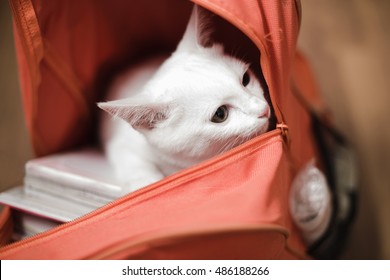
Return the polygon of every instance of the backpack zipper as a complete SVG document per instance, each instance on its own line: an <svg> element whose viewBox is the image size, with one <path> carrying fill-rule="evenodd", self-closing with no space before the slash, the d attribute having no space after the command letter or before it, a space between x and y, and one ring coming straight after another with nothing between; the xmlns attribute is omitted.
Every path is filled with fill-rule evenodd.
<svg viewBox="0 0 390 280"><path fill-rule="evenodd" d="M205 172L209 173L224 166L234 160L235 155L250 154L255 150L262 148L267 144L266 141L271 139L276 136L281 134L280 129L275 129L259 136L214 158L167 177L162 180L121 197L101 207L71 221L58 226L50 230L16 242L12 243L0 248L0 254L9 250L22 248L35 241L51 237L56 232L66 230L80 223L90 219L110 209L136 199L141 196L145 199L151 196L155 196L157 191L161 192L171 187L172 184L178 185L182 182L186 182L191 178L201 176L201 174Z"/></svg>

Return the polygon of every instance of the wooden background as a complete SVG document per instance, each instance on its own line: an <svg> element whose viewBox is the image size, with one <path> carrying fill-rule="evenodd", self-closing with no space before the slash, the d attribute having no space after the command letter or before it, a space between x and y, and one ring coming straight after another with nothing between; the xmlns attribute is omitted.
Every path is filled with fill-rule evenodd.
<svg viewBox="0 0 390 280"><path fill-rule="evenodd" d="M390 106L390 54L390 0L302 0L303 18L299 44L310 60L324 97L334 114L337 126L344 132L358 152L361 180L358 215L343 258L352 259L390 259ZM15 53L13 45L11 17L7 1L0 0L0 190L22 183L23 167L26 160L33 156L24 124L15 61Z"/></svg>

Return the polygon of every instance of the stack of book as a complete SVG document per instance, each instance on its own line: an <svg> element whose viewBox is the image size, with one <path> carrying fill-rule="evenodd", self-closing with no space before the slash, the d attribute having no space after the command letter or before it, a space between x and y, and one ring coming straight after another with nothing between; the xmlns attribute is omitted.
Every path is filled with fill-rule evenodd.
<svg viewBox="0 0 390 280"><path fill-rule="evenodd" d="M121 187L117 183L112 169L99 149L88 148L87 149L34 159L26 163L24 185L12 188L0 194L0 203L11 207L15 225L15 239L21 239L45 231L62 223L73 220L90 212L121 196Z"/></svg>

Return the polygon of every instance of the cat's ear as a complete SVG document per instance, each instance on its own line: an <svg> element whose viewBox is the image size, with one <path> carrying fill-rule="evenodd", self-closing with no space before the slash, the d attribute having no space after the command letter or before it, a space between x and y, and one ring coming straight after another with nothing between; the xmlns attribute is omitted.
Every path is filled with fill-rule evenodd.
<svg viewBox="0 0 390 280"><path fill-rule="evenodd" d="M101 102L96 105L112 115L123 119L131 125L134 129L141 130L150 130L154 128L159 124L166 120L169 115L169 106L166 104L144 103L129 98L127 99L118 100L106 102Z"/></svg>
<svg viewBox="0 0 390 280"><path fill-rule="evenodd" d="M211 14L206 10L198 5L194 5L191 15L184 34L177 48L177 51L192 51L200 47L209 47L212 45L210 37L212 32L210 25L210 18Z"/></svg>

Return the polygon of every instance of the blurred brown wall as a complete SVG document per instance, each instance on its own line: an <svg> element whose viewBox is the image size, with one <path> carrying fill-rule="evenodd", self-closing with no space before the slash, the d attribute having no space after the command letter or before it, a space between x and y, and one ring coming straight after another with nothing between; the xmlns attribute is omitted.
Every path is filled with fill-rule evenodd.
<svg viewBox="0 0 390 280"><path fill-rule="evenodd" d="M360 161L360 173L362 181L360 190L358 216L344 258L360 258L367 259L390 258L390 131L388 123L390 119L390 81L389 77L390 63L390 36L387 30L390 26L390 0L302 0L303 18L299 45L309 57L326 101L334 113L337 126L343 131L357 150ZM7 1L0 0L0 190L22 183L23 169L24 162L32 156L23 118L15 61L15 52L13 46L11 16Z"/></svg>
<svg viewBox="0 0 390 280"><path fill-rule="evenodd" d="M13 43L12 26L12 21L8 1L4 0L0 0L0 191L22 183L24 164L27 159L31 157L30 144L23 119L22 108L19 86L17 75L15 52Z"/></svg>

